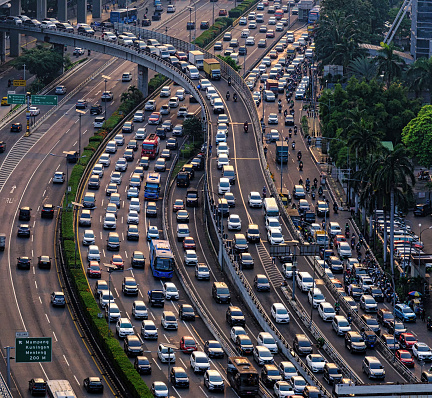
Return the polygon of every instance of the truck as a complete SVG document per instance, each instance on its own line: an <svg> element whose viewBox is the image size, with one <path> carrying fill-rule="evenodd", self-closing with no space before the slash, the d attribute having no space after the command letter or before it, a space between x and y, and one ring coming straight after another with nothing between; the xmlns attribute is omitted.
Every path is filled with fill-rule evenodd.
<svg viewBox="0 0 432 398"><path fill-rule="evenodd" d="M287 143L283 141L277 141L276 144L276 161L278 164L283 163L287 163L288 161L289 147L288 143Z"/></svg>
<svg viewBox="0 0 432 398"><path fill-rule="evenodd" d="M197 67L197 69L202 70L203 70L204 53L200 52L202 51L190 51L189 54L189 62Z"/></svg>
<svg viewBox="0 0 432 398"><path fill-rule="evenodd" d="M68 380L48 380L47 383L47 388L48 396L51 398L76 398L76 396Z"/></svg>
<svg viewBox="0 0 432 398"><path fill-rule="evenodd" d="M203 69L206 75L206 77L212 80L220 80L221 78L221 71L220 62L213 58L211 59L204 59L203 62Z"/></svg>
<svg viewBox="0 0 432 398"><path fill-rule="evenodd" d="M265 90L269 90L273 92L276 97L278 96L278 89L279 81L274 79L267 79L266 82Z"/></svg>
<svg viewBox="0 0 432 398"><path fill-rule="evenodd" d="M315 230L314 233L314 239L317 244L321 246L327 246L329 242L329 239L327 233L323 230Z"/></svg>

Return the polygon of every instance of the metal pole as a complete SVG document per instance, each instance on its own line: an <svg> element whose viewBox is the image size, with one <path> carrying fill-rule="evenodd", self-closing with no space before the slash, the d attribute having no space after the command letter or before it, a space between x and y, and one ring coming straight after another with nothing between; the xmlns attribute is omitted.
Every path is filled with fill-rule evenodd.
<svg viewBox="0 0 432 398"><path fill-rule="evenodd" d="M7 363L7 379L6 384L7 382L7 387L10 388L11 386L11 366L10 362L11 356L10 351L11 349L15 349L15 347L7 346L4 348L6 349Z"/></svg>
<svg viewBox="0 0 432 398"><path fill-rule="evenodd" d="M189 28L189 42L191 42L191 36L192 30L190 25ZM191 26L191 16L192 9L189 5L190 18L189 21Z"/></svg>
<svg viewBox="0 0 432 398"><path fill-rule="evenodd" d="M111 305L110 307L111 301L110 297L111 291L111 270L112 269L108 268L109 278L109 288L108 301L109 299L108 306L109 311L108 314L108 324L110 324L110 311Z"/></svg>
<svg viewBox="0 0 432 398"><path fill-rule="evenodd" d="M68 194L69 190L68 177L68 161L66 156L66 166L67 170L66 175L66 184L67 182L66 187L66 207L68 207Z"/></svg>
<svg viewBox="0 0 432 398"><path fill-rule="evenodd" d="M196 35L196 28L197 24L196 15L196 1L194 4L194 21L195 19L194 24L194 40L195 40L197 36Z"/></svg>
<svg viewBox="0 0 432 398"><path fill-rule="evenodd" d="M281 179L280 188L280 192L282 195L283 181L283 162L284 146L284 142L282 134L282 130L281 132L282 142L282 149L280 159L281 157Z"/></svg>
<svg viewBox="0 0 432 398"><path fill-rule="evenodd" d="M80 112L79 114L79 133L78 152L79 158L78 162L80 162L81 154L81 130L82 126L81 121L82 114Z"/></svg>
<svg viewBox="0 0 432 398"><path fill-rule="evenodd" d="M107 102L105 99L104 103L105 101L105 118L107 118ZM105 91L107 91L107 79L104 79L105 85Z"/></svg>
<svg viewBox="0 0 432 398"><path fill-rule="evenodd" d="M215 22L214 13L214 8L215 2L214 1L212 2L213 6L213 11L212 9L213 17L213 26Z"/></svg>
<svg viewBox="0 0 432 398"><path fill-rule="evenodd" d="M295 282L297 269L296 262L296 246L294 246L293 264L293 283L292 296L292 300L295 300Z"/></svg>
<svg viewBox="0 0 432 398"><path fill-rule="evenodd" d="M219 250L219 259L218 257L220 268L221 266L221 270L223 270L223 215L221 211L219 214L219 225L220 231Z"/></svg>
<svg viewBox="0 0 432 398"><path fill-rule="evenodd" d="M168 349L168 373L167 380L168 378L167 387L167 398L170 398L169 390L170 380L170 368L171 356L170 358L171 352L171 347L167 347Z"/></svg>

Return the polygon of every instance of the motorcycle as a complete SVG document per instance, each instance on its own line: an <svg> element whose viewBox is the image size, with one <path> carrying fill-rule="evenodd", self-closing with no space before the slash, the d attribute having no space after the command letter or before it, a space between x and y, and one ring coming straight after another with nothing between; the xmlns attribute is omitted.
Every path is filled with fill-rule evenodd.
<svg viewBox="0 0 432 398"><path fill-rule="evenodd" d="M231 86L231 76L230 78L229 76L227 81L229 86Z"/></svg>
<svg viewBox="0 0 432 398"><path fill-rule="evenodd" d="M336 304L335 307L335 314L338 315L339 315L340 311L340 306Z"/></svg>
<svg viewBox="0 0 432 398"><path fill-rule="evenodd" d="M237 100L237 94L235 93L234 92L233 97L234 102L238 101Z"/></svg>
<svg viewBox="0 0 432 398"><path fill-rule="evenodd" d="M293 141L292 144L292 149L295 150L295 141Z"/></svg>
<svg viewBox="0 0 432 398"><path fill-rule="evenodd" d="M427 322L426 327L427 325L427 330L430 331L432 331L432 323L431 319L428 319Z"/></svg>
<svg viewBox="0 0 432 398"><path fill-rule="evenodd" d="M338 214L338 207L336 203L334 203L333 208L334 213L337 214Z"/></svg>
<svg viewBox="0 0 432 398"><path fill-rule="evenodd" d="M247 133L248 131L248 125L246 122L244 125L244 132Z"/></svg>
<svg viewBox="0 0 432 398"><path fill-rule="evenodd" d="M302 158L302 154L300 150L297 155L298 160L299 162ZM294 150L294 147L293 148Z"/></svg>
<svg viewBox="0 0 432 398"><path fill-rule="evenodd" d="M282 105L280 105L282 104L278 105L278 110L280 115L282 112Z"/></svg>
<svg viewBox="0 0 432 398"><path fill-rule="evenodd" d="M230 97L230 93L228 91L226 94L226 100L228 101Z"/></svg>
<svg viewBox="0 0 432 398"><path fill-rule="evenodd" d="M303 169L303 163L301 160L299 163L299 171L302 171Z"/></svg>
<svg viewBox="0 0 432 398"><path fill-rule="evenodd" d="M320 186L318 189L318 194L320 198L323 194L323 188Z"/></svg>
<svg viewBox="0 0 432 398"><path fill-rule="evenodd" d="M297 135L297 126L294 126L294 135Z"/></svg>
<svg viewBox="0 0 432 398"><path fill-rule="evenodd" d="M313 192L312 190L311 195L312 200L315 200L315 197L316 195L314 191Z"/></svg>

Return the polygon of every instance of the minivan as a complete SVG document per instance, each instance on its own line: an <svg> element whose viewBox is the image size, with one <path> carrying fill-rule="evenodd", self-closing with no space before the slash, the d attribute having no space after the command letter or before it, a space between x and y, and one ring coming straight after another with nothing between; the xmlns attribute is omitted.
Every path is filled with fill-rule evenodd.
<svg viewBox="0 0 432 398"><path fill-rule="evenodd" d="M120 241L119 234L115 232L110 232L107 239L107 248L108 250L119 251L120 247Z"/></svg>
<svg viewBox="0 0 432 398"><path fill-rule="evenodd" d="M266 218L273 217L279 218L279 209L275 198L265 198L264 201L263 205L264 209L264 214Z"/></svg>
<svg viewBox="0 0 432 398"><path fill-rule="evenodd" d="M214 282L212 288L212 296L217 303L229 303L230 301L230 294L229 289L225 282Z"/></svg>
<svg viewBox="0 0 432 398"><path fill-rule="evenodd" d="M229 179L229 183L232 185L235 184L235 179L236 177L234 167L230 165L224 165L222 171L222 177L227 178Z"/></svg>
<svg viewBox="0 0 432 398"><path fill-rule="evenodd" d="M222 178L224 177L220 178L218 186L218 193L221 195L227 193L225 192L230 192L230 182L228 178Z"/></svg>
<svg viewBox="0 0 432 398"><path fill-rule="evenodd" d="M178 224L177 227L177 239L180 243L185 237L189 237L190 233L189 228L187 224Z"/></svg>
<svg viewBox="0 0 432 398"><path fill-rule="evenodd" d="M296 277L298 286L302 292L308 292L313 287L314 283L314 281L312 277L309 273L310 272L297 272L297 273Z"/></svg>
<svg viewBox="0 0 432 398"><path fill-rule="evenodd" d="M199 73L198 69L194 66L192 65L188 65L186 69L186 73L190 78L191 79L199 79L200 76Z"/></svg>
<svg viewBox="0 0 432 398"><path fill-rule="evenodd" d="M95 206L95 193L91 192L86 192L83 199L83 207L88 208L94 208Z"/></svg>

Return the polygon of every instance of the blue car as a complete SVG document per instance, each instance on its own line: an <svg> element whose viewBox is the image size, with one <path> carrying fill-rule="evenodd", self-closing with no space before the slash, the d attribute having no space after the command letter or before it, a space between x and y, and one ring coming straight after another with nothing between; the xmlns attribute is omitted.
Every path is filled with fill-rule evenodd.
<svg viewBox="0 0 432 398"><path fill-rule="evenodd" d="M416 322L416 315L413 311L408 305L404 304L397 304L394 311L396 317L405 322Z"/></svg>

